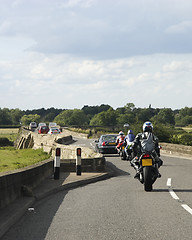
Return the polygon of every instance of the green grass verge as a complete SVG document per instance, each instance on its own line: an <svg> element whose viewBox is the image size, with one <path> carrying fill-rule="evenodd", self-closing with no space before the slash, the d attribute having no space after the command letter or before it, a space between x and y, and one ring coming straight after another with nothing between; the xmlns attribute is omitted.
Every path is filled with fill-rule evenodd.
<svg viewBox="0 0 192 240"><path fill-rule="evenodd" d="M35 150L31 149L27 149L15 150L15 148L13 147L1 147L0 150L0 172L5 172L10 171L28 166L29 166L42 161L49 158L51 156L50 155L42 151L44 150L40 149Z"/></svg>
<svg viewBox="0 0 192 240"><path fill-rule="evenodd" d="M18 134L18 130L20 129L0 129L0 137L3 138L7 138L12 142L14 142L16 139Z"/></svg>

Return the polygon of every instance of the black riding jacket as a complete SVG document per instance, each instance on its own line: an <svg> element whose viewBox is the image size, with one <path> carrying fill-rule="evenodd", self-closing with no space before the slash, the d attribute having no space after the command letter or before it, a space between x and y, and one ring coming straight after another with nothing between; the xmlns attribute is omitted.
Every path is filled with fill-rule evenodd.
<svg viewBox="0 0 192 240"><path fill-rule="evenodd" d="M133 146L133 151L135 156L139 154L140 155L142 151L142 144L141 144L144 139L144 142L147 138L148 134L145 132L143 133L138 133L134 140L133 144L132 148ZM154 149L159 157L160 157L160 153L159 142L158 138L152 133L149 134L152 134L153 143L154 145Z"/></svg>

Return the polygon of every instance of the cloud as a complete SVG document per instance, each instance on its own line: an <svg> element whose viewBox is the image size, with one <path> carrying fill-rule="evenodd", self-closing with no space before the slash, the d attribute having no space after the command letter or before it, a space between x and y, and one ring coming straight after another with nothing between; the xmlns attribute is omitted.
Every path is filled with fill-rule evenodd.
<svg viewBox="0 0 192 240"><path fill-rule="evenodd" d="M192 71L192 63L188 61L183 61L185 62L179 61L173 61L163 66L163 71L166 72L179 72L188 71Z"/></svg>
<svg viewBox="0 0 192 240"><path fill-rule="evenodd" d="M69 8L78 7L78 6L83 8L87 8L91 7L94 3L96 1L92 0L70 0L68 1L67 1L61 4L62 7Z"/></svg>
<svg viewBox="0 0 192 240"><path fill-rule="evenodd" d="M139 1L130 1L120 0L117 2L112 2L108 0L101 1L95 0L69 0L64 2L59 0L53 1L47 0L45 5L45 1L22 1L10 1L12 4L4 2L1 7L0 13L2 17L0 28L0 36L7 36L24 37L31 40L31 45L27 48L33 51L48 54L73 54L74 56L87 57L93 59L114 59L125 58L136 55L144 55L158 53L178 53L192 52L191 41L191 26L192 22L191 17L192 4L189 0L182 3L178 0L174 2L174 6L172 0L162 1L153 1L149 0ZM178 34L176 42L174 38L173 32ZM179 36L185 32L186 36Z"/></svg>
<svg viewBox="0 0 192 240"><path fill-rule="evenodd" d="M113 59L126 58L131 56L170 52L173 53L192 52L191 41L191 15L189 15L192 9L192 3L187 0L181 4L180 1L174 1L174 8L172 0L162 1L153 1L149 0L139 1L129 1L121 0L112 3L108 0L101 1L95 0L70 0L62 1L58 0L54 1L38 1L30 0L26 2L25 0L15 1L11 0L3 3L1 7L0 12L2 19L0 27L0 35L3 37L21 37L32 40L26 49L37 52L47 54L70 54L81 57L87 57L93 59ZM173 32L181 33L186 32L186 37L181 36L177 37L177 41L174 40Z"/></svg>
<svg viewBox="0 0 192 240"><path fill-rule="evenodd" d="M182 2L178 0L142 0L120 0L116 1L106 0L101 1L97 0L45 0L9 0L1 2L0 14L1 18L0 25L0 83L1 87L0 102L8 96L12 96L6 101L7 106L13 106L25 108L44 105L44 107L52 105L63 107L80 107L85 104L93 104L108 103L115 107L124 105L128 102L133 102L141 106L145 106L149 103L155 103L160 106L168 105L177 106L186 105L191 98L190 87L192 63L192 33L191 29L192 23L191 13L192 9L192 2L188 0ZM185 96L178 94L184 91L186 92Z"/></svg>
<svg viewBox="0 0 192 240"><path fill-rule="evenodd" d="M181 23L174 25L168 27L165 31L167 33L181 34L186 33L190 33L188 32L192 30L192 21L182 21Z"/></svg>

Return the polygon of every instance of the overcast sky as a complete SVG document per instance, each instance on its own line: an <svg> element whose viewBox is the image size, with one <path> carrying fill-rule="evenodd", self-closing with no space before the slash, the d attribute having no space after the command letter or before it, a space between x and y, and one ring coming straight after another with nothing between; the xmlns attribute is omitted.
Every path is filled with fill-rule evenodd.
<svg viewBox="0 0 192 240"><path fill-rule="evenodd" d="M150 103L155 108L165 108L180 109L186 107L192 107L192 0L83 0L0 0L0 107L27 109L48 108L52 107L66 109L81 108L85 105L94 106L102 104L108 104L114 108L122 107L128 103L134 103L136 107L148 107Z"/></svg>

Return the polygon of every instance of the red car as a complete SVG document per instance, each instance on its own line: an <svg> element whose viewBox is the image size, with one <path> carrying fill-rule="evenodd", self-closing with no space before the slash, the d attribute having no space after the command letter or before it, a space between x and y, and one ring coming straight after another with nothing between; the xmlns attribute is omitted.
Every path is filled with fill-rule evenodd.
<svg viewBox="0 0 192 240"><path fill-rule="evenodd" d="M47 126L40 126L38 130L38 133L41 134L47 134L49 131L49 127Z"/></svg>

